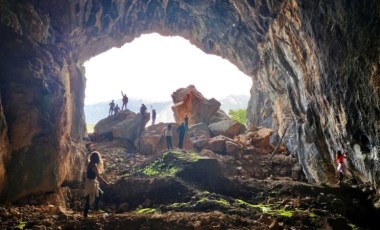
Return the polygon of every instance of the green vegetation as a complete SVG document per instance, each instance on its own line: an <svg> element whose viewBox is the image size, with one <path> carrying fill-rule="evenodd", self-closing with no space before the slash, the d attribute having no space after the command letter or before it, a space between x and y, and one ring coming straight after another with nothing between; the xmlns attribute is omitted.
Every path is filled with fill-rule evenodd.
<svg viewBox="0 0 380 230"><path fill-rule="evenodd" d="M246 119L247 113L245 109L240 109L234 110L230 109L228 113L231 117L234 120L244 125L246 125Z"/></svg>
<svg viewBox="0 0 380 230"><path fill-rule="evenodd" d="M27 222L21 221L20 222L17 227L19 228L17 229L24 229L25 225L26 227Z"/></svg>
<svg viewBox="0 0 380 230"><path fill-rule="evenodd" d="M200 159L200 157L197 153L193 152L172 151L168 151L160 157L148 165L138 170L134 173L140 173L146 176L163 176L161 177L170 176L174 176L179 170L181 165L185 164L188 162L194 162Z"/></svg>
<svg viewBox="0 0 380 230"><path fill-rule="evenodd" d="M358 230L359 229L356 225L352 224L349 224L349 225L352 229L353 230Z"/></svg>
<svg viewBox="0 0 380 230"><path fill-rule="evenodd" d="M165 164L163 160L163 158L161 158L151 163L153 164L148 165L144 168L142 169L142 173L147 176L172 176L178 171L178 167L175 165L169 164Z"/></svg>
<svg viewBox="0 0 380 230"><path fill-rule="evenodd" d="M272 209L272 205L266 204L259 204L255 205L251 204L239 199L236 199L235 202L238 206L244 206L246 207L259 209L262 213L265 213L271 215L278 215L291 218L296 212L301 213L303 213L309 215L309 217L314 218L316 217L316 214L308 211L306 210L300 210L298 209L294 210L276 209Z"/></svg>
<svg viewBox="0 0 380 230"><path fill-rule="evenodd" d="M144 208L142 209L137 209L135 212L138 214L142 214L157 213L158 211L159 210L152 208Z"/></svg>

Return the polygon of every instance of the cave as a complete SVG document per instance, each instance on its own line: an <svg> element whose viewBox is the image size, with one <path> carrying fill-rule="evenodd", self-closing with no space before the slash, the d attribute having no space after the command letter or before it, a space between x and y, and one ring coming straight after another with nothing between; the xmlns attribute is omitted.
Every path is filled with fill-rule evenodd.
<svg viewBox="0 0 380 230"><path fill-rule="evenodd" d="M27 0L20 1L2 0L0 6L0 122L0 187L1 201L14 201L29 195L52 191L61 185L80 181L84 170L85 150L82 140L86 133L83 108L86 81L82 64L87 60L113 47L119 47L146 33L158 33L164 36L181 36L205 52L223 57L238 67L243 72L252 78L251 98L247 110L248 125L271 127L280 135L288 127L284 140L291 154L297 158L307 181L311 183L322 183L331 182L335 176L334 153L342 148L347 151L348 164L353 174L364 183L369 183L378 189L380 168L379 157L380 123L380 62L380 4L375 1L275 1L267 0L223 1L172 0L116 1L93 0L89 1ZM365 147L371 142L371 148Z"/></svg>

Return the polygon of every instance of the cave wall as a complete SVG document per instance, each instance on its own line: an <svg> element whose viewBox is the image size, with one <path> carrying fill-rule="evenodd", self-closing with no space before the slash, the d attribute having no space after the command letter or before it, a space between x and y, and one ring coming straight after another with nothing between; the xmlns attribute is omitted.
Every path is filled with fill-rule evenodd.
<svg viewBox="0 0 380 230"><path fill-rule="evenodd" d="M53 190L62 183L80 180L84 164L84 149L80 140L86 134L83 109L85 81L83 63L90 58L113 47L119 47L145 33L156 32L166 36L177 35L182 36L207 53L215 54L227 59L252 78L251 99L247 110L249 125L272 127L281 135L288 125L285 141L293 156L298 158L307 179L312 182L335 182L334 151L340 148L347 148L349 165L355 175L375 185L379 183L379 87L379 4L372 2L337 1L255 0L216 0L212 1L192 0L123 0L117 1L95 0L82 1L38 0L26 0L20 1L0 0L0 49L4 55L0 56L0 91L1 95L0 124L0 189L2 200L15 200L26 195Z"/></svg>
<svg viewBox="0 0 380 230"><path fill-rule="evenodd" d="M365 1L288 1L283 4L277 18L271 24L265 42L258 45L261 59L260 67L253 76L252 96L249 105L249 121L253 124L261 124L278 128L281 134L287 125L291 128L284 139L292 154L297 156L309 181L318 182L331 182L337 179L332 161L337 150L342 149L347 150L349 167L353 173L363 181L379 185L379 120L380 116L379 97L379 84L380 80L379 69L379 23L380 7L378 3Z"/></svg>

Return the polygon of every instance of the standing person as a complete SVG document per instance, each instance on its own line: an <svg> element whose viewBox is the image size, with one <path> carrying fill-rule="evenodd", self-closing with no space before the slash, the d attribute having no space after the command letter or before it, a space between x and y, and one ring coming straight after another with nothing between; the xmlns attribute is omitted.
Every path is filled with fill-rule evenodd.
<svg viewBox="0 0 380 230"><path fill-rule="evenodd" d="M100 175L103 171L104 167L103 166L103 161L99 152L95 151L93 151L90 156L89 162L87 168L86 178L85 185L85 194L86 202L84 210L84 217L87 217L90 206L93 206L95 210L99 210L98 209L99 200L103 192L100 188L98 179L107 185L109 185L108 182L103 179Z"/></svg>
<svg viewBox="0 0 380 230"><path fill-rule="evenodd" d="M114 114L117 119L118 112L120 111L120 107L118 105L117 103L114 109Z"/></svg>
<svg viewBox="0 0 380 230"><path fill-rule="evenodd" d="M188 116L186 113L184 117L184 123L185 129L187 132L188 128Z"/></svg>
<svg viewBox="0 0 380 230"><path fill-rule="evenodd" d="M154 108L152 111L152 125L155 125L156 115L156 111Z"/></svg>
<svg viewBox="0 0 380 230"><path fill-rule="evenodd" d="M140 112L143 119L145 116L145 115L147 108L143 103L140 108Z"/></svg>
<svg viewBox="0 0 380 230"><path fill-rule="evenodd" d="M177 132L179 136L179 143L178 145L181 150L183 147L183 143L186 130L184 123L180 123L182 124L177 128Z"/></svg>
<svg viewBox="0 0 380 230"><path fill-rule="evenodd" d="M169 150L173 148L172 143L172 125L170 124L168 124L164 131L164 133L166 140L167 145L167 149L169 149Z"/></svg>
<svg viewBox="0 0 380 230"><path fill-rule="evenodd" d="M113 99L109 104L110 108L109 106L109 116L113 115L115 104Z"/></svg>
<svg viewBox="0 0 380 230"><path fill-rule="evenodd" d="M124 108L124 106L126 111L127 109L128 98L126 94L123 94L123 91L121 91L122 99L122 104L123 102L121 110L125 109Z"/></svg>
<svg viewBox="0 0 380 230"><path fill-rule="evenodd" d="M338 165L337 169L339 174L339 180L338 184L340 184L342 181L345 174L346 166L344 163L344 158L346 158L346 153L343 153L339 150L337 153L337 158L336 158Z"/></svg>

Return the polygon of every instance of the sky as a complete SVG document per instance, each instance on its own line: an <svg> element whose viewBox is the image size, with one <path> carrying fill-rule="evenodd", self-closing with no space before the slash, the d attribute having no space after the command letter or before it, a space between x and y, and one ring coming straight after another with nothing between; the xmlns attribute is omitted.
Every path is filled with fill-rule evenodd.
<svg viewBox="0 0 380 230"><path fill-rule="evenodd" d="M84 63L86 70L86 79L85 104L88 105L107 101L121 99L121 90L130 98L140 99L143 103L166 101L171 101L171 94L178 89L186 87L192 83L206 98L222 99L230 95L249 95L252 82L250 78L239 70L236 66L218 56L213 55L209 55L205 53L185 39L180 37L164 37L158 34L148 34L140 37L131 42L126 44L120 48L113 48L91 59Z"/></svg>

